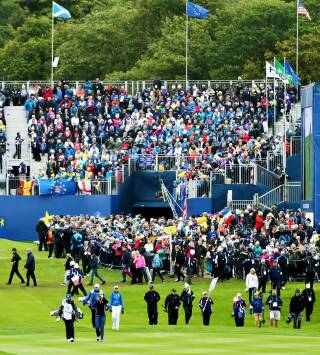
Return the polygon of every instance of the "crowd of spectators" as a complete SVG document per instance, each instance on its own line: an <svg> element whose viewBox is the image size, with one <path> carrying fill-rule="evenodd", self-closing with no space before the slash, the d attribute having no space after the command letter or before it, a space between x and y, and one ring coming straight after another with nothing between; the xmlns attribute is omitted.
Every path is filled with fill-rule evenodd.
<svg viewBox="0 0 320 355"><path fill-rule="evenodd" d="M0 92L0 173L4 172L3 171L3 162L4 156L6 152L7 135L6 128L6 122L4 110L5 102L6 99L3 93Z"/></svg>
<svg viewBox="0 0 320 355"><path fill-rule="evenodd" d="M205 161L209 170L219 170L224 168L226 164L249 164L256 160L264 160L269 151L277 154L282 152L282 137L270 135L268 129L273 123L273 111L275 102L279 116L284 106L284 96L281 87L277 88L276 101L272 89L268 90L267 96L265 85L247 85L239 82L233 87L218 87L214 88L193 86L186 90L179 86L167 90L159 79L153 86L133 95L128 94L124 86L119 87L105 86L98 77L94 83L87 81L76 87L63 80L54 87L37 85L26 90L25 86L11 94L12 100L17 104L23 104L27 113L28 127L34 160L40 161L42 156L48 157L46 176L50 177L60 175L72 177L77 175L80 179L96 177L105 178L113 174L131 158L139 169L155 168L155 155L175 157L174 164L169 160L159 158L158 164L159 170L178 167L186 171L197 161ZM286 98L288 113L296 98L294 92L289 92Z"/></svg>
<svg viewBox="0 0 320 355"><path fill-rule="evenodd" d="M214 214L204 214L200 217L179 218L175 219L152 218L148 221L140 216L113 215L106 217L82 215L78 216L54 216L47 227L51 234L52 251L56 257L62 257L70 252L77 263L82 260L84 264L89 265L85 260L90 253L100 256L100 263L110 268L122 269L123 282L129 274L133 283L141 283L144 274L146 282L150 282L150 273L153 281L156 273L169 272L173 264L178 281L186 278L189 284L197 276L203 277L207 273L217 277L221 280L232 278L244 278L253 267L259 275L262 265L271 268L276 261L281 271L278 286L284 287L285 283L290 279L304 278L312 284L319 271L320 228L314 228L304 212L300 210L278 211L274 205L270 210L262 211L255 207L248 206L245 210L227 210ZM138 259L141 270L136 271Z"/></svg>

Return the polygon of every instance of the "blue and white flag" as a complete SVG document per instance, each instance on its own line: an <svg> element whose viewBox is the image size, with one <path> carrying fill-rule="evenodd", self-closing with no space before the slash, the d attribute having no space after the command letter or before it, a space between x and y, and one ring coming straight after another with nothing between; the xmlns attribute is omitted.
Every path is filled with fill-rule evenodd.
<svg viewBox="0 0 320 355"><path fill-rule="evenodd" d="M208 18L209 10L203 7L192 2L188 1L187 6L187 16L202 19L206 19Z"/></svg>
<svg viewBox="0 0 320 355"><path fill-rule="evenodd" d="M285 59L285 72L289 80L289 83L295 85L299 85L301 80L300 77L298 77L292 68L287 59Z"/></svg>
<svg viewBox="0 0 320 355"><path fill-rule="evenodd" d="M69 11L60 5L54 2L53 3L53 17L63 19L70 19L71 17L71 15Z"/></svg>

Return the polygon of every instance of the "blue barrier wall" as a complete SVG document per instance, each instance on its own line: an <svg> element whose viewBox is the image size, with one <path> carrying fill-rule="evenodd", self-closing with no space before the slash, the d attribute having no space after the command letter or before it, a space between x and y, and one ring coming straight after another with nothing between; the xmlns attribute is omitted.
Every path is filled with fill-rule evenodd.
<svg viewBox="0 0 320 355"><path fill-rule="evenodd" d="M37 240L37 234L35 230L36 222L45 215L46 211L51 215L55 214L70 215L86 214L95 215L95 214L106 215L114 214L119 212L119 196L110 196L103 195L99 196L0 196L0 222L3 218L3 226L0 226L0 237L13 240Z"/></svg>
<svg viewBox="0 0 320 355"><path fill-rule="evenodd" d="M288 176L290 181L302 181L302 169L300 168L302 163L301 160L301 153L291 156L287 159L287 163L286 172Z"/></svg>
<svg viewBox="0 0 320 355"><path fill-rule="evenodd" d="M188 216L196 215L200 215L204 212L212 212L212 199L210 198L192 198L187 200L187 212Z"/></svg>
<svg viewBox="0 0 320 355"><path fill-rule="evenodd" d="M120 211L124 213L132 213L132 207L137 204L140 205L150 202L159 203L157 207L162 207L163 199L159 195L161 191L159 179L161 178L171 194L173 191L173 186L176 179L176 172L172 171L165 171L163 172L137 172L130 176L120 187L120 193L119 191L120 199Z"/></svg>

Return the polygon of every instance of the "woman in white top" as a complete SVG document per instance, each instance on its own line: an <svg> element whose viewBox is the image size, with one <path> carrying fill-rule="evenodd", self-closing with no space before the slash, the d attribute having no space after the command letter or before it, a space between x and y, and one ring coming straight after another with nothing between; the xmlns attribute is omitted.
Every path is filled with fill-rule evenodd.
<svg viewBox="0 0 320 355"><path fill-rule="evenodd" d="M258 276L257 278L256 272L254 268L251 268L250 272L247 274L246 279L246 291L249 290L249 301L251 305L252 297L258 288Z"/></svg>

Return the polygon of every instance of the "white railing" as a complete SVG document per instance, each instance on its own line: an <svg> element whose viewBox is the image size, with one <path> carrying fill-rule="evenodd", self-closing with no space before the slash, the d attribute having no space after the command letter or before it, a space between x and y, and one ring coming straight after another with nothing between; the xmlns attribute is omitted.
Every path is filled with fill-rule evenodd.
<svg viewBox="0 0 320 355"><path fill-rule="evenodd" d="M295 155L301 152L301 137L299 136L291 136L290 139L290 156Z"/></svg>
<svg viewBox="0 0 320 355"><path fill-rule="evenodd" d="M269 208L273 205L277 205L283 202L284 202L284 185L281 185L277 187L268 192L261 196L259 196L259 203L263 205L263 207L267 207Z"/></svg>
<svg viewBox="0 0 320 355"><path fill-rule="evenodd" d="M237 87L238 85L251 87L254 84L258 86L261 84L265 86L265 79L250 80L244 80L240 81L236 80L189 80L187 83L188 87L192 87L195 85L199 88L203 87L216 89L226 87L230 88ZM154 80L124 81L110 80L106 80L102 82L104 86L110 86L118 88L124 87L128 94L135 95L135 93L140 92L147 88L154 88ZM51 81L39 80L32 80L28 81L1 81L1 89L10 88L20 88L23 84L29 92L36 84L43 86L51 85ZM162 80L162 85L167 89L186 88L186 80ZM70 87L77 88L79 84L84 84L84 80L73 81L68 81ZM60 81L55 81L55 86ZM274 81L270 79L270 83ZM93 79L91 83L95 82Z"/></svg>
<svg viewBox="0 0 320 355"><path fill-rule="evenodd" d="M230 164L226 164L225 169L225 182L231 184L254 184L256 183L255 179L256 173L255 175L256 165L254 164L242 165Z"/></svg>
<svg viewBox="0 0 320 355"><path fill-rule="evenodd" d="M294 182L289 181L287 184L287 199L285 199L289 202L300 201L302 200L302 185L300 181Z"/></svg>
<svg viewBox="0 0 320 355"><path fill-rule="evenodd" d="M188 192L187 194L188 198L207 198L211 197L211 184L209 178L207 180L203 179L199 179L189 180L186 187Z"/></svg>
<svg viewBox="0 0 320 355"><path fill-rule="evenodd" d="M257 184L261 184L265 186L270 189L273 189L277 187L281 184L281 180L280 176L266 169L261 166L257 165L256 168L256 177L255 179Z"/></svg>
<svg viewBox="0 0 320 355"><path fill-rule="evenodd" d="M251 207L251 209L254 205L254 200L233 200L231 203L231 208L235 210L243 210L249 208L247 207Z"/></svg>
<svg viewBox="0 0 320 355"><path fill-rule="evenodd" d="M302 197L302 186L300 181L296 182L285 182L285 184L282 184L261 196L259 196L259 202L261 207L265 208L269 208L273 205L278 205L283 202L292 202L301 201Z"/></svg>

